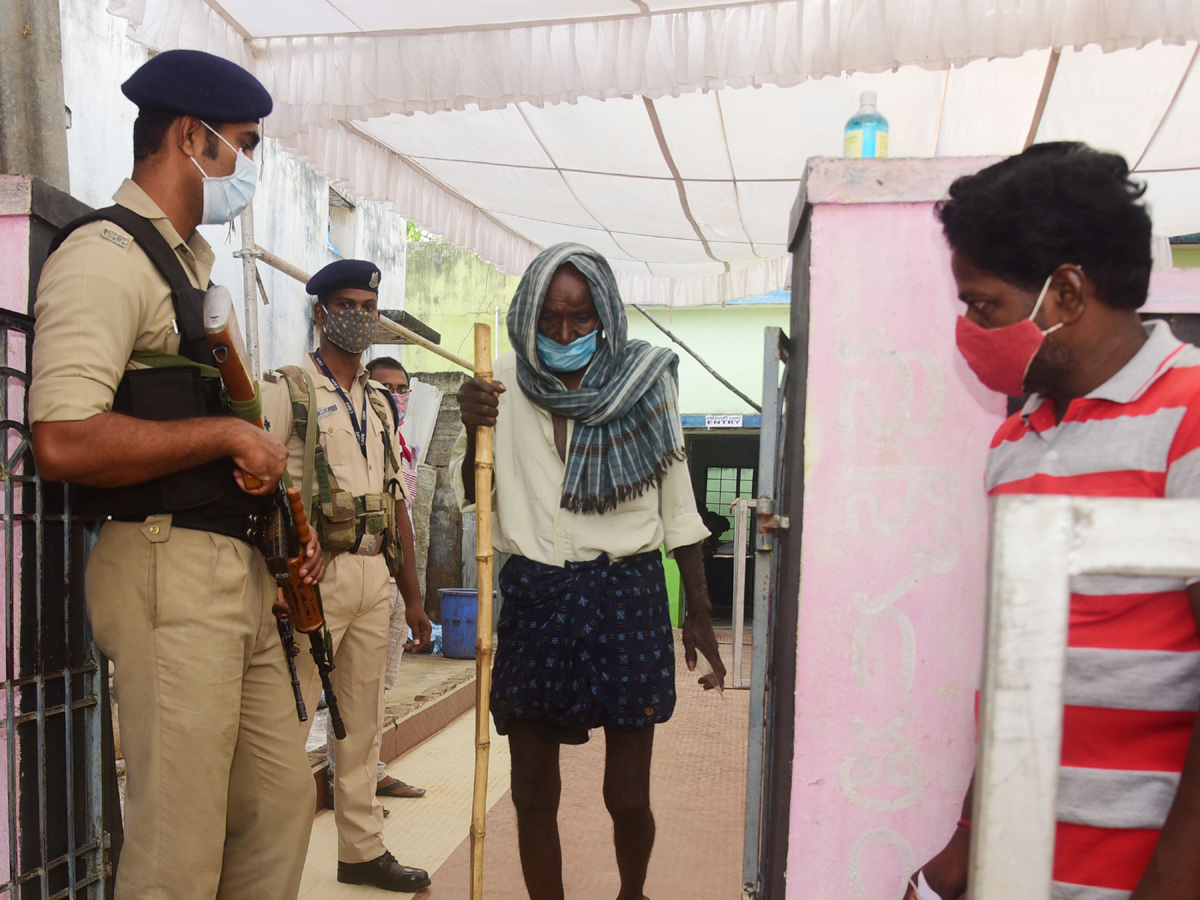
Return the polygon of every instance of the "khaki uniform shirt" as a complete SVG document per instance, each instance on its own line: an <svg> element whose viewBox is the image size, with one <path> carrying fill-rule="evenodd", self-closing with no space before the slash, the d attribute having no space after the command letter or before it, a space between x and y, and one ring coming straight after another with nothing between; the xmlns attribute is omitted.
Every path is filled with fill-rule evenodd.
<svg viewBox="0 0 1200 900"><path fill-rule="evenodd" d="M309 414L317 419L319 442L340 488L356 496L383 492L386 468L385 441L390 445L397 461L401 459L398 439L390 421L382 423L371 403L367 401L367 456L363 455L349 414L333 382L320 371L310 355L306 355L301 366L313 379L316 401ZM277 383L264 382L261 386L263 413L270 431L286 441L289 452L288 469L294 483L299 486L302 476L304 439L295 432L289 388L281 378ZM347 394L354 405L354 416L361 417L368 375L361 365ZM318 491L315 475L307 496L315 497ZM404 492L403 479L398 477L400 491Z"/></svg>
<svg viewBox="0 0 1200 900"><path fill-rule="evenodd" d="M508 388L500 395L498 421L494 433L494 548L500 552L519 555L546 564L562 567L566 561L589 561L604 553L613 561L665 547L670 555L676 548L700 542L710 535L698 511L686 462L670 464L659 488L648 487L639 498L619 503L615 509L601 514L571 512L559 506L566 467L555 447L552 416L525 396L518 383L515 354L509 353L496 360L494 378ZM466 432L463 428L452 452L451 470L462 511L473 511L474 506L463 502L462 465L466 449ZM574 423L568 419L567 445L569 449Z"/></svg>
<svg viewBox="0 0 1200 900"><path fill-rule="evenodd" d="M129 359L134 350L177 353L180 345L170 288L143 250L116 224L100 220L78 228L47 261L38 286L29 409L30 422L84 420L111 409L114 393L127 369L140 367ZM150 220L181 259L193 285L207 289L214 257L210 246L197 232L185 243L157 204L135 183L126 179L114 195L115 202Z"/></svg>

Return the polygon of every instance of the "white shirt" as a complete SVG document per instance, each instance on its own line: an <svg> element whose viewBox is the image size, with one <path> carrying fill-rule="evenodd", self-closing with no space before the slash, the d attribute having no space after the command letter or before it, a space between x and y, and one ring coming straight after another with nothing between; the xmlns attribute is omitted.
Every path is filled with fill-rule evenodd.
<svg viewBox="0 0 1200 900"><path fill-rule="evenodd" d="M648 486L641 496L604 513L578 513L561 508L560 502L566 467L555 446L551 413L535 405L518 386L516 356L510 352L496 360L494 378L508 389L500 395L498 417L494 432L493 543L495 550L560 567L568 561L589 561L604 553L613 561L665 547L670 556L676 548L700 542L710 535L697 508L686 462L671 463L659 487ZM462 464L466 450L466 431L462 428L449 462L461 510L472 513L475 506L464 502ZM574 422L568 419L568 448Z"/></svg>

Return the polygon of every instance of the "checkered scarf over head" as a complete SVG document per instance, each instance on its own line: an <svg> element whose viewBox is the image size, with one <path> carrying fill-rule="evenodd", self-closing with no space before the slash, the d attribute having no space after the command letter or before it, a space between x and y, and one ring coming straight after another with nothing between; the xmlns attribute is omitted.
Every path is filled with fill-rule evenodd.
<svg viewBox="0 0 1200 900"><path fill-rule="evenodd" d="M582 513L603 513L657 485L672 462L685 459L679 425L677 367L679 358L670 350L627 338L626 315L612 271L604 256L583 245L562 242L541 252L524 272L507 315L508 334L517 357L519 387L537 405L555 415L576 420L567 456L561 507ZM602 325L594 356L578 389L568 390L557 376L540 362L536 348L537 324L551 279L563 264L570 264L586 278Z"/></svg>

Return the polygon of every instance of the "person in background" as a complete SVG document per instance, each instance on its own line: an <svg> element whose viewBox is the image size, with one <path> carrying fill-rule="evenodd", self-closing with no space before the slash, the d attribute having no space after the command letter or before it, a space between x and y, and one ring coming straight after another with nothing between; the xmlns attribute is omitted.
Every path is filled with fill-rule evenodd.
<svg viewBox="0 0 1200 900"><path fill-rule="evenodd" d="M703 543L704 557L708 559L712 558L720 546L722 536L731 528L731 523L728 518L705 508L700 510L701 516L710 533Z"/></svg>
<svg viewBox="0 0 1200 900"><path fill-rule="evenodd" d="M280 439L229 414L220 401L220 380L202 375L197 363L213 364L200 313L215 255L196 227L233 221L250 202L258 179L253 157L273 101L264 87L246 70L217 56L190 50L170 50L149 59L121 87L139 111L133 126L133 172L114 194L115 205L75 221L60 234L38 282L29 408L34 455L41 478L75 483L72 512L102 521L86 572L87 612L97 644L112 663L127 777L124 812L125 841L116 873L116 900L291 900L297 896L312 823L312 784L272 609L276 588L256 544L256 533L286 463L288 451ZM315 541L301 570L310 583L322 574ZM258 479L260 487L248 489L241 472Z"/></svg>
<svg viewBox="0 0 1200 900"><path fill-rule="evenodd" d="M951 252L951 268L965 312L957 324L957 346L985 387L1011 397L1028 395L1021 410L1003 423L992 440L985 471L988 494L1052 494L1152 498L1200 498L1200 349L1176 340L1166 322L1143 322L1138 311L1147 298L1151 269L1151 221L1124 158L1076 143L1043 144L956 181L938 211ZM1196 711L1200 702L1200 587L1171 577L1088 576L1072 579L1052 895L1061 900L1153 900L1200 897L1200 742ZM970 787L947 846L915 873L905 898L959 898L966 892L973 794Z"/></svg>
<svg viewBox="0 0 1200 900"><path fill-rule="evenodd" d="M410 398L410 378L407 371L400 362L391 357L377 357L367 364L366 368L370 378L378 382L390 392L397 412L398 429L397 433L403 458L402 469L408 494L406 499L411 514L413 500L416 494L418 462L416 448L410 448L399 430L405 419Z"/></svg>
<svg viewBox="0 0 1200 900"><path fill-rule="evenodd" d="M322 588L325 617L333 640L333 680L347 735L336 743L335 813L338 835L337 881L401 892L417 892L431 884L426 870L400 865L382 843L383 810L376 797L390 600L389 577L395 573L400 579L408 622L419 644L428 643L430 628L417 587L412 528L404 498L394 414L381 387L370 382L361 360L378 330L380 269L369 261L345 259L327 265L310 279L305 289L316 298L313 315L320 332L319 347L297 367L286 367L268 375L262 391L264 416L273 430L287 441L291 478L311 500L311 513L327 562ZM307 707L314 709L320 684L314 662L302 654L297 660ZM306 447L307 426L316 417L316 447ZM306 462L312 466L315 478L305 485ZM301 423L296 410L302 410L309 420Z"/></svg>
<svg viewBox="0 0 1200 900"><path fill-rule="evenodd" d="M612 818L621 900L641 900L656 829L650 805L650 771L655 726L671 717L675 702L674 646L660 547L678 560L689 606L682 636L688 668L695 669L698 648L714 669L699 680L705 689L720 688L725 675L712 626L700 545L711 534L697 510L685 457L677 399L677 356L671 351L628 339L625 312L611 268L600 253L579 244L557 244L539 254L524 273L508 313L508 331L514 351L495 360L495 382L474 377L459 390L463 427L452 454L451 469L463 510L473 508L476 427L494 427L495 550L512 555L499 575L504 602L500 613L491 705L497 731L509 738L520 860L531 900L563 900L562 860L557 818L561 790L560 745L586 743L591 729L605 728L606 753L603 798Z"/></svg>

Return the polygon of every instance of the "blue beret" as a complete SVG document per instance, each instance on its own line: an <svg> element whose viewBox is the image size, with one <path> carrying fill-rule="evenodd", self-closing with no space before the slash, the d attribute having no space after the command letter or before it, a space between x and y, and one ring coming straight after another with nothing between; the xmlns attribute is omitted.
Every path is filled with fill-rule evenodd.
<svg viewBox="0 0 1200 900"><path fill-rule="evenodd" d="M267 116L273 108L272 99L263 85L250 73L237 64L211 54L194 50L178 49L163 52L152 58L131 75L122 86L122 92L141 109L157 110L178 115L194 116L206 121L219 123L256 121Z"/></svg>
<svg viewBox="0 0 1200 900"><path fill-rule="evenodd" d="M338 289L357 289L378 292L381 276L380 270L373 262L353 259L342 259L329 264L316 273L306 284L306 292L321 299Z"/></svg>

